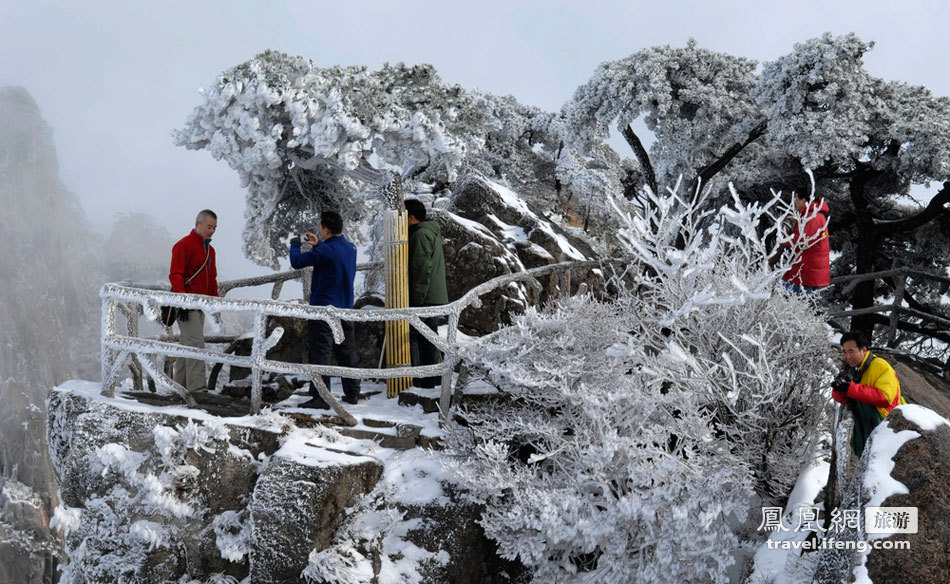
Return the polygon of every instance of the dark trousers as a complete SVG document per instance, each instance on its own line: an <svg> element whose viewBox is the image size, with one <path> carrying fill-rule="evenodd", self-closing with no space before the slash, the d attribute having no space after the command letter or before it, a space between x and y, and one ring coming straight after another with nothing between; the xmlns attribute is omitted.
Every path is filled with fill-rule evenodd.
<svg viewBox="0 0 950 584"><path fill-rule="evenodd" d="M410 327L410 344L411 360L413 366L437 364L441 362L442 354L433 344L419 333L414 327ZM441 377L437 376L432 377L418 378L414 380L415 387L425 387L430 388L435 387L441 383ZM441 317L422 318L421 321L432 330L437 332Z"/></svg>
<svg viewBox="0 0 950 584"><path fill-rule="evenodd" d="M320 321L308 321L309 341L309 359L311 364L328 365L332 364L331 356L336 358L336 364L342 367L356 367L358 362L354 338L354 323L345 321L341 322L345 338L341 344L335 344L330 326L326 322ZM360 392L360 379L342 378L342 384L345 396L357 398ZM308 393L315 397L320 396L312 382ZM330 376L323 376L323 381L329 390L330 384Z"/></svg>

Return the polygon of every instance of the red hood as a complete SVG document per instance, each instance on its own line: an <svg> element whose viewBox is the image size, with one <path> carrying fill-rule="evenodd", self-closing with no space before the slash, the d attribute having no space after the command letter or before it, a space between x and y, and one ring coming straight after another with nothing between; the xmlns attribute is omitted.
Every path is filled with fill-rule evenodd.
<svg viewBox="0 0 950 584"><path fill-rule="evenodd" d="M799 213L802 215L814 215L816 208L818 212L826 215L829 213L830 209L826 201L822 198L819 198L811 202Z"/></svg>

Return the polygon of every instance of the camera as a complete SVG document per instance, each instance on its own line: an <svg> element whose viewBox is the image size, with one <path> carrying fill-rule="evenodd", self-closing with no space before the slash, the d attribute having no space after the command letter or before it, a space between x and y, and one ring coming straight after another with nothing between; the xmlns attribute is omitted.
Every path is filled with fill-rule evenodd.
<svg viewBox="0 0 950 584"><path fill-rule="evenodd" d="M849 381L858 382L860 379L859 371L856 367L846 366L840 370L836 376L838 378L846 379Z"/></svg>

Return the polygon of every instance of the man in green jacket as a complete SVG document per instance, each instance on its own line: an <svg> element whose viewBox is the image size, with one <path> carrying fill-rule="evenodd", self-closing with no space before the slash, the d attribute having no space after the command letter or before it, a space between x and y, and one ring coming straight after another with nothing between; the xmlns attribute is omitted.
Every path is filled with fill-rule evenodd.
<svg viewBox="0 0 950 584"><path fill-rule="evenodd" d="M408 245L409 249L409 303L410 307L443 305L448 303L443 246L439 222L426 219L426 208L420 200L407 199L404 204L408 213L409 233ZM413 366L437 364L441 361L441 353L436 347L411 327L410 338L410 347ZM440 383L440 377L435 376L415 380L414 385L418 387L434 387ZM425 325L437 333L440 317L422 318Z"/></svg>

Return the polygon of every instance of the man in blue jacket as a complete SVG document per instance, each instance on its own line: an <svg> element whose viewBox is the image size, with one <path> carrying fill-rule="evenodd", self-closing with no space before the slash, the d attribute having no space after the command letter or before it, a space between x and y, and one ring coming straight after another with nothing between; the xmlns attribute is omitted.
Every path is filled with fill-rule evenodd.
<svg viewBox="0 0 950 584"><path fill-rule="evenodd" d="M313 270L309 303L314 306L331 306L348 309L353 307L357 249L342 235L343 221L339 213L332 211L326 211L321 214L320 241L314 233L306 232L307 242L314 247L309 251L301 251L301 243L297 237L290 241L290 264L296 269L312 266ZM335 344L330 326L322 320L310 320L308 324L309 340L309 356L311 364L331 365L331 351L340 367L354 367L358 364L354 340L354 323L345 321L341 322L345 338L341 344ZM357 404L360 392L360 379L343 378L344 403ZM329 407L319 395L312 382L309 391L312 398L301 407L324 409ZM323 381L329 390L330 376L323 376Z"/></svg>

